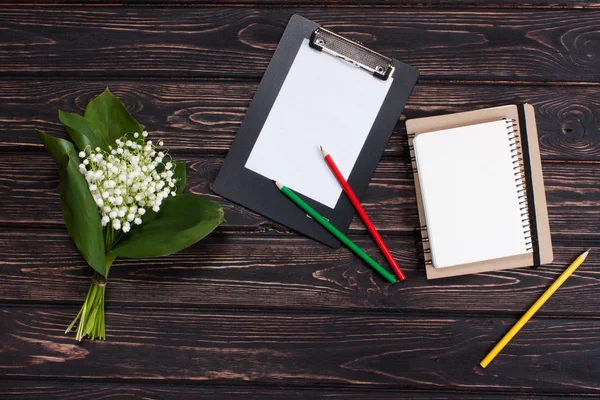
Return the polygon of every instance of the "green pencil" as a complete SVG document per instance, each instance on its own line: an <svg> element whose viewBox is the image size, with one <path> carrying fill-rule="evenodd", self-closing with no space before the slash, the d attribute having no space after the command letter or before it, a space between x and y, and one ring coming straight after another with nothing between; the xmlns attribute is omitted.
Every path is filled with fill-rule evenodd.
<svg viewBox="0 0 600 400"><path fill-rule="evenodd" d="M307 204L291 190L279 182L274 182L283 194L284 194L310 216L319 223L358 256L387 280L391 283L396 283L396 278L386 270L349 239L327 220Z"/></svg>

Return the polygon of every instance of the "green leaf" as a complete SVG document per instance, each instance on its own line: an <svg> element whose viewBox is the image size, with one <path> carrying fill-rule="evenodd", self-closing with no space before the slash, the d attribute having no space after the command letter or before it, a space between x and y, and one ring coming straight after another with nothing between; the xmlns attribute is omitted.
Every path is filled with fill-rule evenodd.
<svg viewBox="0 0 600 400"><path fill-rule="evenodd" d="M68 233L73 239L78 249L88 264L100 274L105 275L105 268L106 260L104 244L104 240L99 212L90 192L85 178L78 169L78 160L76 152L72 143L49 135L40 130L36 130L45 148L59 165L60 191L63 215Z"/></svg>
<svg viewBox="0 0 600 400"><path fill-rule="evenodd" d="M72 143L68 141L48 135L44 132L36 129L36 133L42 142L46 150L58 164L67 153L72 157L72 161L78 165L79 161L74 147Z"/></svg>
<svg viewBox="0 0 600 400"><path fill-rule="evenodd" d="M79 150L84 150L88 147L94 148L99 147L108 152L108 143L107 136L99 130L94 127L91 122L80 115L66 112L59 110L59 119L64 124L65 128L73 141Z"/></svg>
<svg viewBox="0 0 600 400"><path fill-rule="evenodd" d="M92 126L104 134L108 143L112 145L115 141L125 135L135 132L142 133L143 129L140 125L131 115L119 99L115 96L106 88L104 92L88 103L83 117L88 120ZM133 138L132 134L127 136Z"/></svg>
<svg viewBox="0 0 600 400"><path fill-rule="evenodd" d="M172 161L175 165L173 177L176 181L176 194L180 194L184 192L186 185L186 166L187 166L185 162L180 162Z"/></svg>
<svg viewBox="0 0 600 400"><path fill-rule="evenodd" d="M66 154L59 164L60 189L63 217L68 231L80 252L89 265L101 275L106 276L106 259L103 233L99 211L88 188L88 184L75 163L71 159L70 154Z"/></svg>
<svg viewBox="0 0 600 400"><path fill-rule="evenodd" d="M119 257L134 258L144 258L168 255L179 251L199 241L216 228L223 220L223 210L218 203L185 192L165 201L160 211L150 218L145 220L141 225L136 226L119 241L111 251L112 255Z"/></svg>

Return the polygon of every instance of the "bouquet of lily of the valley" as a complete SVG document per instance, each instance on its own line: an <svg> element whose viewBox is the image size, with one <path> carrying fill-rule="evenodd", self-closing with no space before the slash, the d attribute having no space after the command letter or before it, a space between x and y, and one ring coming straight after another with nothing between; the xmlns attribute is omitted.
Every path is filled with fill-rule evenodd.
<svg viewBox="0 0 600 400"><path fill-rule="evenodd" d="M36 130L46 149L59 165L60 193L63 215L67 230L84 259L94 270L88 294L84 304L66 332L70 331L77 323L76 337L78 341L84 337L105 339L104 298L109 271L116 257L139 258L162 256L177 252L197 242L217 227L223 220L223 211L218 203L184 192L186 181L186 164L172 160L168 152L162 148L163 142L154 143L148 139L148 134L130 114L120 101L107 89L89 103L83 116L59 111L59 118L73 142L54 137Z"/></svg>

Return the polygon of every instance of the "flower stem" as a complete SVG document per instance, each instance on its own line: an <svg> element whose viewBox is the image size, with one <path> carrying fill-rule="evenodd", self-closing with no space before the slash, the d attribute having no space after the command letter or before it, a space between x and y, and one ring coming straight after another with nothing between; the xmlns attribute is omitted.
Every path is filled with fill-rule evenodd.
<svg viewBox="0 0 600 400"><path fill-rule="evenodd" d="M69 333L79 320L76 332L76 340L80 341L87 336L90 340L98 339L106 340L104 310L104 301L107 278L94 271L94 273L86 299L79 312L75 318L64 333ZM107 254L106 259L106 277L110 268L115 259L113 255Z"/></svg>

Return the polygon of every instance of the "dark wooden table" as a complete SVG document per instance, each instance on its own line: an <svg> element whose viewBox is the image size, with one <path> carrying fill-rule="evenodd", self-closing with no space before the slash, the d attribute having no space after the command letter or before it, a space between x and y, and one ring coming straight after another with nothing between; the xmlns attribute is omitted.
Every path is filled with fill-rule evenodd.
<svg viewBox="0 0 600 400"><path fill-rule="evenodd" d="M182 399L208 398L305 399L313 398L390 399L399 397L468 399L593 397L600 395L600 2L567 0L406 0L338 0L324 7L322 1L188 0L170 3L154 0L35 1L30 4L0 0L0 398L66 398L89 399L131 397ZM427 282L416 242L417 213L403 121L399 123L367 192L365 206L407 274L406 283L389 286L346 249L331 250L212 194L211 187L288 19L296 12L420 69L421 77L401 119L412 118L521 102L533 103L536 110L556 261L549 266ZM205 240L176 255L152 260L120 260L111 271L107 301L108 342L77 342L63 331L80 308L88 288L90 271L66 234L60 211L57 168L35 137L34 128L64 136L57 109L78 112L106 86L121 98L134 115L154 135L164 138L176 158L188 161L188 190L218 200L225 207L227 222ZM485 371L477 366L480 359L577 254L592 246L592 256ZM372 254L379 254L360 221L354 220L349 236Z"/></svg>

